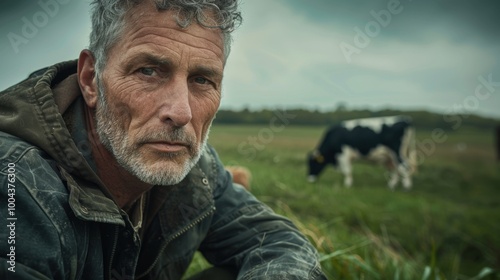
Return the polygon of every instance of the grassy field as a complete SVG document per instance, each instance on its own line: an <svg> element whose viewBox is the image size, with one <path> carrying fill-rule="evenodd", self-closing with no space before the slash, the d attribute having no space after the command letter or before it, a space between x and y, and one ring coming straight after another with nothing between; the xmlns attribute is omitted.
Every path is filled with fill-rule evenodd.
<svg viewBox="0 0 500 280"><path fill-rule="evenodd" d="M309 184L306 180L306 154L316 146L324 131L323 127L270 126L238 126L214 125L209 141L217 150L225 165L243 165L250 169L253 175L252 193L269 205L276 211L292 219L317 248L321 255L322 266L330 279L500 279L498 271L500 267L500 165L495 158L493 133L463 127L451 132L429 131L417 131L418 172L414 178L414 188L410 191L403 191L401 187L391 192L387 186L385 169L361 162L355 163L353 172L354 184L349 190L343 187L341 174L329 166L316 184ZM189 275L209 265L198 254L188 272Z"/></svg>

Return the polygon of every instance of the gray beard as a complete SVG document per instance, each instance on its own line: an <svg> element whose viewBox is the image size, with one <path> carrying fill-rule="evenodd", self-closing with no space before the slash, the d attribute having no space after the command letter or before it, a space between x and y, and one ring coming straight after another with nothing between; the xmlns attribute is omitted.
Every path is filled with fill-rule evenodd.
<svg viewBox="0 0 500 280"><path fill-rule="evenodd" d="M177 184L183 180L200 159L202 152L206 147L209 131L203 136L203 140L199 148L196 144L196 139L186 133L182 127L173 128L171 131L164 130L151 132L138 141L138 143L154 140L179 141L189 143L189 158L182 163L177 163L174 159L181 154L175 153L171 153L163 155L163 160L150 164L146 163L138 150L139 145L129 143L129 137L126 131L122 129L117 114L110 111L108 104L104 95L104 92L99 85L99 92L96 110L96 130L101 142L106 149L113 154L118 163L126 170L140 180L148 184L165 186Z"/></svg>

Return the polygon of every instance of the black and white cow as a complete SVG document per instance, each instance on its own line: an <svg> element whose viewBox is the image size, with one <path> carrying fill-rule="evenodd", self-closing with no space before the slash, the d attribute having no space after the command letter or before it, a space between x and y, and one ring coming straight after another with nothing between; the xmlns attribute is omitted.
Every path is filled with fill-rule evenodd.
<svg viewBox="0 0 500 280"><path fill-rule="evenodd" d="M415 133L409 117L401 116L390 116L388 117L357 119L345 121L330 128L324 136L317 149L308 155L309 174L308 180L313 183L322 170L329 164L339 168L344 176L344 185L350 187L353 183L351 162L356 159L362 158L385 165L390 172L388 185L392 190L397 185L401 175L403 186L408 190L412 185L411 175L416 168L415 151Z"/></svg>

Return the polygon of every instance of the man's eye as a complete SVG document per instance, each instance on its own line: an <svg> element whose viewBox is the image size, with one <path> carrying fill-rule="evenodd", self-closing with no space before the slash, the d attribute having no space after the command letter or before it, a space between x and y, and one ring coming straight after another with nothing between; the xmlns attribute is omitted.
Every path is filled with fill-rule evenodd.
<svg viewBox="0 0 500 280"><path fill-rule="evenodd" d="M149 68L145 67L146 68L141 68L140 67L139 72L142 74L146 76L151 76L155 74L155 70L153 68Z"/></svg>
<svg viewBox="0 0 500 280"><path fill-rule="evenodd" d="M194 82L195 82L199 84L205 84L209 82L208 80L202 77L196 77L194 78Z"/></svg>

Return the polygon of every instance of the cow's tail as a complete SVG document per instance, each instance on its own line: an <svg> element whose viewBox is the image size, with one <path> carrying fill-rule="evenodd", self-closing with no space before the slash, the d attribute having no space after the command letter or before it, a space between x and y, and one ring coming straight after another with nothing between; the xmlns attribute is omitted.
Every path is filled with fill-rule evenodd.
<svg viewBox="0 0 500 280"><path fill-rule="evenodd" d="M402 149L401 154L403 155L407 162L409 166L410 171L411 175L416 173L418 168L417 159L416 143L415 136L415 128L411 126L407 127L403 141Z"/></svg>

